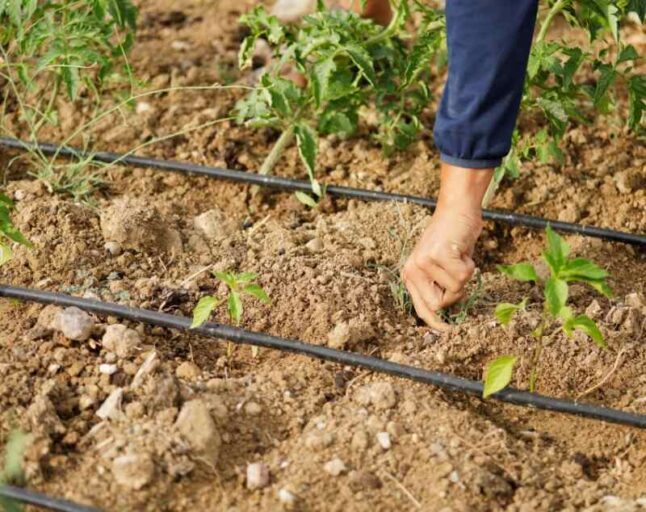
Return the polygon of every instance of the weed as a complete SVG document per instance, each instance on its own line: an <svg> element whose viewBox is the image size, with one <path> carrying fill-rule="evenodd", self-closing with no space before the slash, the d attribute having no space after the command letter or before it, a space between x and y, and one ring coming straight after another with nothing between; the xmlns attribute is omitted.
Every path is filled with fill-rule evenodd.
<svg viewBox="0 0 646 512"><path fill-rule="evenodd" d="M556 329L550 335L562 330L569 337L576 330L585 334L600 348L607 347L603 336L595 322L585 314L575 315L571 308L567 305L569 292L568 282L584 282L605 296L611 297L612 293L606 281L608 273L587 259L569 257L570 248L565 241L548 226L546 230L547 240L547 247L542 256L550 271L549 277L543 281L538 275L534 266L527 262L499 266L499 270L506 275L519 281L532 282L542 289L544 298L541 316L538 327L531 333L535 341L535 349L530 361L529 390L535 391L538 372L538 365L547 331L556 325ZM487 365L484 383L484 398L500 390L509 384L517 357L513 355L505 355L495 359ZM502 325L507 325L517 312L524 311L529 300L525 298L519 304L503 303L496 305L495 316Z"/></svg>
<svg viewBox="0 0 646 512"><path fill-rule="evenodd" d="M23 476L22 465L24 452L29 441L29 436L17 430L10 433L5 449L4 458L4 464L0 472L0 485L11 483L21 483ZM12 500L0 496L0 510L7 512L22 512L24 507Z"/></svg>

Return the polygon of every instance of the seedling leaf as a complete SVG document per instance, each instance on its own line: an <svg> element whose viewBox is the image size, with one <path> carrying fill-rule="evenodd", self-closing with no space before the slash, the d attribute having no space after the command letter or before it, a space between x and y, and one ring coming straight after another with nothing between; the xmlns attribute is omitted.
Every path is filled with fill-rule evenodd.
<svg viewBox="0 0 646 512"><path fill-rule="evenodd" d="M299 154L307 170L310 181L315 182L315 166L317 151L317 134L311 127L304 123L300 123L295 126L295 132Z"/></svg>
<svg viewBox="0 0 646 512"><path fill-rule="evenodd" d="M295 194L296 198L302 203L309 207L314 208L318 205L317 201L315 200L309 195L305 193L300 191L296 191Z"/></svg>
<svg viewBox="0 0 646 512"><path fill-rule="evenodd" d="M505 355L497 358L490 362L486 367L486 374L484 382L483 399L505 388L510 383L512 376L513 367L517 360L517 357L512 355Z"/></svg>
<svg viewBox="0 0 646 512"><path fill-rule="evenodd" d="M538 277L534 266L527 262L523 262L512 265L500 265L497 267L499 271L517 280L526 282L531 281L538 282Z"/></svg>
<svg viewBox="0 0 646 512"><path fill-rule="evenodd" d="M566 262L562 269L559 272L559 277L567 281L583 281L585 282L604 280L608 275L607 271L606 271L590 261L583 258L576 258Z"/></svg>
<svg viewBox="0 0 646 512"><path fill-rule="evenodd" d="M566 282L555 277L550 277L545 284L544 294L549 311L553 315L558 315L561 310L566 304L568 296L568 287Z"/></svg>
<svg viewBox="0 0 646 512"><path fill-rule="evenodd" d="M216 297L208 295L200 298L197 304L193 310L193 320L191 326L192 329L200 326L206 322L215 308L221 303Z"/></svg>
<svg viewBox="0 0 646 512"><path fill-rule="evenodd" d="M574 330L578 330L589 336L595 343L595 344L601 348L607 348L607 345L602 334L594 321L586 315L580 315L569 319L564 325L563 328L567 335L571 335Z"/></svg>
<svg viewBox="0 0 646 512"><path fill-rule="evenodd" d="M509 303L501 303L496 306L495 311L495 315L497 319L501 325L507 325L512 319L514 314L520 310L524 310L528 299L524 299L521 303L517 304Z"/></svg>
<svg viewBox="0 0 646 512"><path fill-rule="evenodd" d="M239 294L237 291L231 290L231 291L228 297L228 310L230 318L231 318L237 326L240 322L244 311L242 302Z"/></svg>
<svg viewBox="0 0 646 512"><path fill-rule="evenodd" d="M570 250L569 246L560 235L559 235L548 225L546 229L547 241L547 250L542 255L550 268L553 275L558 275L558 272L565 262Z"/></svg>
<svg viewBox="0 0 646 512"><path fill-rule="evenodd" d="M270 301L269 297L265 291L260 285L256 284L251 284L242 289L243 292L256 298L267 305Z"/></svg>

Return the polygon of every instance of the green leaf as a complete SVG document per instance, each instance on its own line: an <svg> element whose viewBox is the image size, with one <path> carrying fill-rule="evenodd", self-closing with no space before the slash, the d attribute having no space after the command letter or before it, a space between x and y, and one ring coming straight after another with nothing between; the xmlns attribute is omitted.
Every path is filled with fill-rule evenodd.
<svg viewBox="0 0 646 512"><path fill-rule="evenodd" d="M507 325L511 320L516 312L520 311L525 309L527 303L527 299L525 299L518 304L508 303L501 303L496 306L495 311L495 316L501 325Z"/></svg>
<svg viewBox="0 0 646 512"><path fill-rule="evenodd" d="M639 55L636 49L632 45L628 45L623 47L620 52L617 58L616 65L624 62L637 60L639 59Z"/></svg>
<svg viewBox="0 0 646 512"><path fill-rule="evenodd" d="M242 302L239 293L233 290L229 293L228 302L228 310L230 318L231 318L237 326L240 322L244 311Z"/></svg>
<svg viewBox="0 0 646 512"><path fill-rule="evenodd" d="M5 264L9 261L11 260L13 254L12 251L11 247L7 244L0 242L0 266L4 265Z"/></svg>
<svg viewBox="0 0 646 512"><path fill-rule="evenodd" d="M609 298L612 298L614 294L613 294L612 290L605 280L601 280L597 281L587 281L587 284L603 295Z"/></svg>
<svg viewBox="0 0 646 512"><path fill-rule="evenodd" d="M300 157L306 168L311 182L315 181L315 167L317 152L317 148L318 144L316 131L308 125L304 123L298 123L294 129L295 135L297 140L297 144Z"/></svg>
<svg viewBox="0 0 646 512"><path fill-rule="evenodd" d="M595 344L601 348L607 348L607 345L602 334L594 321L585 315L578 315L580 316L573 317L567 320L563 326L563 329L569 337L572 335L573 330L578 330L589 336L595 343Z"/></svg>
<svg viewBox="0 0 646 512"><path fill-rule="evenodd" d="M300 191L296 191L295 194L296 198L302 203L311 208L315 208L318 204L318 202L313 198L309 195L305 193Z"/></svg>
<svg viewBox="0 0 646 512"><path fill-rule="evenodd" d="M534 266L527 262L522 262L514 265L498 265L497 267L499 271L514 279L525 282L529 281L538 282L538 276L534 267Z"/></svg>
<svg viewBox="0 0 646 512"><path fill-rule="evenodd" d="M365 49L357 45L351 45L346 47L346 51L354 63L360 70L367 80L374 86L376 81L375 71L370 56Z"/></svg>
<svg viewBox="0 0 646 512"><path fill-rule="evenodd" d="M257 279L258 275L256 273L248 272L243 272L234 276L235 281L239 284L242 284L249 283Z"/></svg>
<svg viewBox="0 0 646 512"><path fill-rule="evenodd" d="M488 363L486 367L486 374L484 382L483 399L505 388L510 383L512 376L513 367L517 360L517 356L506 355L505 356L501 356Z"/></svg>
<svg viewBox="0 0 646 512"><path fill-rule="evenodd" d="M10 433L5 449L4 469L2 473L2 480L7 481L14 481L18 480L22 477L23 473L22 467L25 450L30 440L30 436L18 430L15 430Z"/></svg>
<svg viewBox="0 0 646 512"><path fill-rule="evenodd" d="M271 301L269 297L265 291L260 285L256 284L251 284L242 289L243 293L253 296L259 300L263 303L267 304Z"/></svg>
<svg viewBox="0 0 646 512"><path fill-rule="evenodd" d="M208 295L200 298L197 304L193 310L193 320L190 328L195 328L200 326L206 322L215 308L221 303L216 297Z"/></svg>
<svg viewBox="0 0 646 512"><path fill-rule="evenodd" d="M553 275L557 275L559 271L565 262L570 250L569 246L561 236L560 236L548 225L546 229L547 241L547 250L543 254L544 259L550 268Z"/></svg>
<svg viewBox="0 0 646 512"><path fill-rule="evenodd" d="M250 66L251 66L253 53L255 46L257 38L254 36L247 36L243 41L240 47L238 55L238 64L240 69L243 70Z"/></svg>
<svg viewBox="0 0 646 512"><path fill-rule="evenodd" d="M553 276L546 281L545 285L544 294L548 308L548 309L552 315L558 315L560 311L566 304L568 297L568 286L566 282Z"/></svg>
<svg viewBox="0 0 646 512"><path fill-rule="evenodd" d="M563 123L566 123L568 120L568 116L564 108L562 103L548 99L540 96L537 100L537 104L550 116Z"/></svg>
<svg viewBox="0 0 646 512"><path fill-rule="evenodd" d="M567 281L581 281L586 282L603 280L608 276L608 272L598 266L589 260L582 258L576 258L566 262L559 272L558 277Z"/></svg>
<svg viewBox="0 0 646 512"><path fill-rule="evenodd" d="M333 73L336 69L336 65L332 57L328 57L314 66L312 77L312 83L315 101L317 107L320 107L322 103L328 99L328 94L330 79Z"/></svg>
<svg viewBox="0 0 646 512"><path fill-rule="evenodd" d="M213 272L213 275L218 279L222 281L231 289L235 287L236 285L236 280L235 275L229 272Z"/></svg>

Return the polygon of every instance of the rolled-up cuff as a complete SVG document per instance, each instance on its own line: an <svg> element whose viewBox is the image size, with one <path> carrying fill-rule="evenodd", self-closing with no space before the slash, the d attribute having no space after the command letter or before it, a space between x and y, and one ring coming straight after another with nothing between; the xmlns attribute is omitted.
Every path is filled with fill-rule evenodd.
<svg viewBox="0 0 646 512"><path fill-rule="evenodd" d="M488 159L467 159L449 156L448 154L441 153L440 157L442 162L447 164L465 168L478 169L485 169L498 167L502 162L502 158Z"/></svg>

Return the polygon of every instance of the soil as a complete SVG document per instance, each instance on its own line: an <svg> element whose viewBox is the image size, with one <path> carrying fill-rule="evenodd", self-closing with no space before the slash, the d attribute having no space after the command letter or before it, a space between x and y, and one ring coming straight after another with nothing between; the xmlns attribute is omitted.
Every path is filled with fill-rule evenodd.
<svg viewBox="0 0 646 512"><path fill-rule="evenodd" d="M191 335L110 318L79 317L79 332L65 336L57 309L2 300L0 320L0 442L16 427L32 434L25 462L27 486L109 510L403 510L462 511L641 510L646 504L646 434L636 429L483 401L368 372L266 350L254 356L249 349ZM106 184L87 203L51 193L24 162L10 167L6 192L16 200L16 224L34 244L34 250L17 249L14 259L0 270L2 281L184 315L207 293L223 296L225 289L209 272L227 270L254 272L272 300L267 306L246 297L242 327L478 379L487 360L508 352L521 356L513 385L526 388L533 345L530 334L538 319L538 297L529 285L512 282L497 274L495 264L539 260L545 237L540 232L488 224L477 249L480 280L469 289L478 299L463 320L441 335L420 324L396 299L397 269L431 214L421 207L328 199L312 211L289 194L253 191L246 186L161 171L113 167L96 171ZM586 339L552 333L539 364L539 392L646 414L646 253L638 248L568 235L574 253L593 260L611 272L615 299L604 299L583 286L572 286L573 309L595 317L611 348L602 351ZM494 207L642 233L646 232L646 146L606 117L571 129L565 140L566 161L562 166L529 164L517 182L501 186ZM243 34L236 21L252 2L142 2L140 30L131 61L140 76L155 87L250 79L235 72L236 51ZM331 137L321 141L320 173L324 182L432 196L437 192L439 162L429 137L396 156L385 158L367 132L349 141ZM240 91L162 93L138 102L136 112L102 121L91 134L93 148L124 152L157 136L225 117ZM140 154L255 171L278 134L224 122L138 150ZM497 301L516 302L528 295L534 304L505 329L492 316ZM78 127L84 113L81 107L63 112L61 126L45 135L58 141ZM304 177L294 149L288 150L276 171L282 175ZM629 26L628 35L643 53L644 34ZM213 320L229 323L224 306L214 313ZM436 76L432 88L439 94L443 77ZM0 151L4 168L14 154Z"/></svg>

